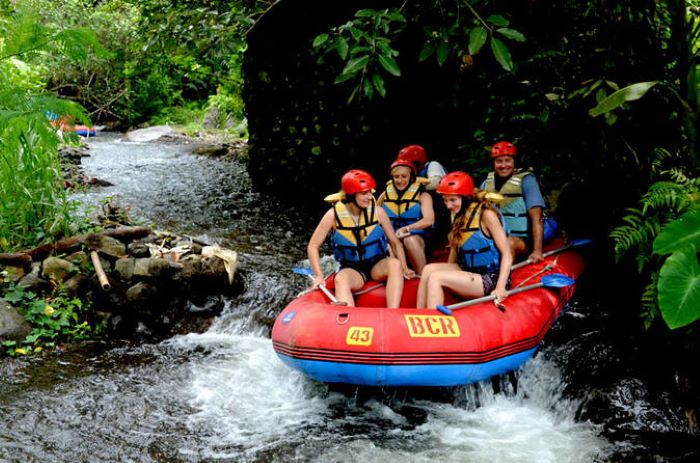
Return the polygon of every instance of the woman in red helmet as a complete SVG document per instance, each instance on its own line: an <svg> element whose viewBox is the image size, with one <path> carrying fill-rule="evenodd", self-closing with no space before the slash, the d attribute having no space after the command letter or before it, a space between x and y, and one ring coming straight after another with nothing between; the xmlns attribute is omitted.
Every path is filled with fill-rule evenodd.
<svg viewBox="0 0 700 463"><path fill-rule="evenodd" d="M387 308L399 308L403 289L404 278L413 278L416 274L408 269L403 248L393 229L384 209L377 207L373 194L376 183L370 174L361 170L354 169L349 171L342 177L341 184L342 193L340 198L331 199L335 205L325 213L312 235L307 248L309 261L314 274L314 287L320 285L324 280L320 264L320 248L328 235L332 233L331 242L336 260L340 263L340 269L335 276L335 294L338 300L346 302L350 306L354 306L352 292L361 288L368 279L387 282L386 287ZM396 257L389 256L386 244L390 244Z"/></svg>
<svg viewBox="0 0 700 463"><path fill-rule="evenodd" d="M416 169L418 176L426 178L431 182L426 185L426 190L434 191L442 178L446 173L445 169L438 161L428 161L426 150L421 145L408 145L400 150L397 159L412 162Z"/></svg>
<svg viewBox="0 0 700 463"><path fill-rule="evenodd" d="M492 294L496 296L496 304L507 298L507 290L512 262L512 256L500 215L496 209L487 201L477 199L474 195L474 182L468 174L459 171L447 174L441 181L437 189L454 218L449 237L450 252L447 263L427 264L422 273L417 298L417 307L427 307L434 308L444 303L444 293L446 289L464 298L474 298Z"/></svg>
<svg viewBox="0 0 700 463"><path fill-rule="evenodd" d="M432 197L424 189L425 179L419 179L414 164L406 160L398 159L391 164L390 173L392 178L387 184L386 189L380 196L377 202L386 212L394 230L404 246L413 270L419 274L427 263L426 252L426 236L434 223L434 214Z"/></svg>

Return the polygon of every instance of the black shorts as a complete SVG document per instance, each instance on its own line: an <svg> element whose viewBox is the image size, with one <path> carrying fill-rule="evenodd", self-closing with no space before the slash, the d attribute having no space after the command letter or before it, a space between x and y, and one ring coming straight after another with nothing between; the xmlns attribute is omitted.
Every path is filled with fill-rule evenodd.
<svg viewBox="0 0 700 463"><path fill-rule="evenodd" d="M482 284L484 292L484 295L489 295L495 288L497 284L498 278L498 273L488 273L486 274L481 274L482 280ZM509 276L506 286L506 289L510 289L511 285L511 280Z"/></svg>
<svg viewBox="0 0 700 463"><path fill-rule="evenodd" d="M371 261L364 261L356 263L342 265L340 269L349 268L359 272L365 282L371 280L371 269L382 259L376 259Z"/></svg>

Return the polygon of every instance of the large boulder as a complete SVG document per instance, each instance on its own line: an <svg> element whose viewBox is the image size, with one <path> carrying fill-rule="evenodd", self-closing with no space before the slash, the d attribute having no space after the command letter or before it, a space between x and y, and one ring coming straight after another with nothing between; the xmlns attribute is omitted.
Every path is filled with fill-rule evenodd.
<svg viewBox="0 0 700 463"><path fill-rule="evenodd" d="M156 141L162 137L167 136L172 136L178 133L171 127L164 124L164 126L157 126L134 130L126 133L124 139L130 142L149 142Z"/></svg>
<svg viewBox="0 0 700 463"><path fill-rule="evenodd" d="M24 318L16 309L5 301L0 298L0 341L13 340L18 341L24 339L31 331L31 327Z"/></svg>

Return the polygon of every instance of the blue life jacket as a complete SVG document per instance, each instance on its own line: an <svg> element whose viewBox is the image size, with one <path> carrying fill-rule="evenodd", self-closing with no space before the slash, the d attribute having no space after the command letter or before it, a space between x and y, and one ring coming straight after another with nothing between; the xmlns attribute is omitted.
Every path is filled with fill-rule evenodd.
<svg viewBox="0 0 700 463"><path fill-rule="evenodd" d="M494 172L489 172L486 180L485 191L498 193L505 197L499 207L511 235L522 238L527 238L531 234L529 215L527 206L523 196L522 185L522 179L528 175L532 175L531 171L516 170L514 174L501 186L500 190L496 190L495 183L495 176Z"/></svg>
<svg viewBox="0 0 700 463"><path fill-rule="evenodd" d="M356 224L344 201L337 201L334 206L335 222L335 229L332 235L331 243L334 253L335 259L340 263L341 267L350 266L361 263L372 264L387 256L387 250L388 240L377 218L376 203L373 199L369 207L361 211L358 224Z"/></svg>
<svg viewBox="0 0 700 463"><path fill-rule="evenodd" d="M418 178L400 195L391 179L387 184L382 205L388 216L392 224L394 230L410 225L422 219L422 213L420 201L420 196L424 190L422 179ZM425 234L425 230L412 230L412 234L416 234L421 235Z"/></svg>
<svg viewBox="0 0 700 463"><path fill-rule="evenodd" d="M482 212L487 205L483 202L474 201L469 205L467 210L464 212L467 217L465 227L462 231L460 246L457 249L457 263L463 270L481 274L496 273L500 266L501 255L495 244L493 239L485 235L481 228L481 216Z"/></svg>

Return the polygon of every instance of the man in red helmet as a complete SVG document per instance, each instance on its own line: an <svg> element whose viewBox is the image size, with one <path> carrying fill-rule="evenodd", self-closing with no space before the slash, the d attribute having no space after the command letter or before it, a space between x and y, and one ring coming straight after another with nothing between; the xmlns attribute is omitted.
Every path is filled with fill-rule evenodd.
<svg viewBox="0 0 700 463"><path fill-rule="evenodd" d="M428 178L431 182L424 187L429 191L434 191L442 178L447 173L444 168L438 161L428 161L426 150L421 145L408 145L400 150L396 160L406 160L412 162L416 168L418 176Z"/></svg>
<svg viewBox="0 0 700 463"><path fill-rule="evenodd" d="M314 287L319 286L324 280L320 262L320 248L328 235L331 234L331 245L336 259L341 267L334 279L336 298L354 307L353 291L360 289L367 280L386 281L387 308L398 308L401 300L404 278L409 279L414 277L415 273L408 268L403 247L396 235L385 211L377 205L373 195L376 183L370 174L362 170L354 169L344 174L341 180L342 196L332 195L326 199L335 203L324 215L310 238L307 248L308 256L314 275ZM387 244L390 244L396 258L388 255Z"/></svg>
<svg viewBox="0 0 700 463"><path fill-rule="evenodd" d="M481 184L481 190L502 194L506 199L499 205L509 233L508 238L513 256L517 257L529 254L528 261L536 263L543 260L542 252L543 242L554 234L553 222L544 223L543 212L545 208L545 203L535 176L530 170L521 170L515 168L515 159L517 155L517 147L510 141L501 141L493 145L490 156L494 165L494 171L489 173L486 180Z"/></svg>

